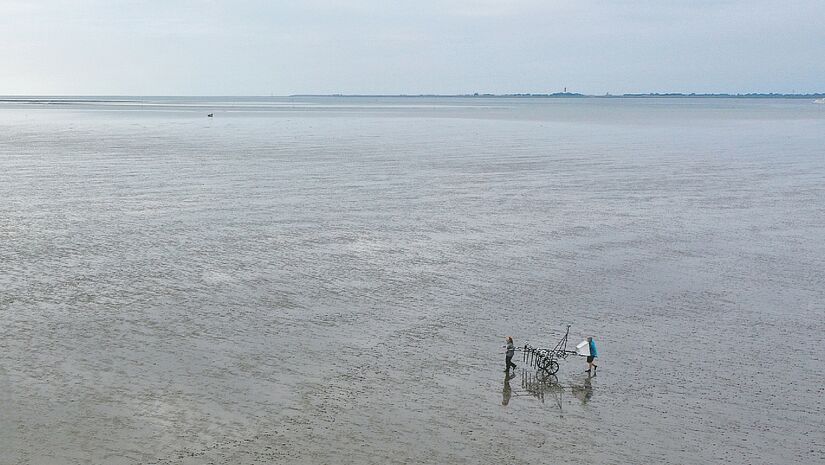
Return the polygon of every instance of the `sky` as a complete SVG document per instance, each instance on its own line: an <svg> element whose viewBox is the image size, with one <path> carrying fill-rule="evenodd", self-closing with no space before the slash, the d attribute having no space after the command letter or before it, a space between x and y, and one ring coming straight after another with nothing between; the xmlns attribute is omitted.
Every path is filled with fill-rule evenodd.
<svg viewBox="0 0 825 465"><path fill-rule="evenodd" d="M640 92L825 92L825 0L344 0L0 0L0 95L224 95L377 94L549 93L564 90L593 94Z"/></svg>

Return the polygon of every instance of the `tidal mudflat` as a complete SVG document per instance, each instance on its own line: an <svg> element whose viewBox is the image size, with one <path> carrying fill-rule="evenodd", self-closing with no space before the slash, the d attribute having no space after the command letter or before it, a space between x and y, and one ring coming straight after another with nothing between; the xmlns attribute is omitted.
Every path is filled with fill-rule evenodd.
<svg viewBox="0 0 825 465"><path fill-rule="evenodd" d="M112 464L393 463L808 464L825 461L825 351L825 108L808 102L777 100L304 99L2 103L0 116L0 464ZM514 379L505 380L502 346L508 334L519 344L552 345L570 322L572 342L594 334L601 350L598 376L588 379L582 358L563 361L557 384L543 385L520 363Z"/></svg>

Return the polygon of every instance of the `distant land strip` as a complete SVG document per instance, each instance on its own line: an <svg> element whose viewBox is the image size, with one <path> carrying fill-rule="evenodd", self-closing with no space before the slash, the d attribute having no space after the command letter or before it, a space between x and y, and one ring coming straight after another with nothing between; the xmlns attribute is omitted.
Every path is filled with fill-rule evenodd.
<svg viewBox="0 0 825 465"><path fill-rule="evenodd" d="M33 104L52 104L57 105L103 103L122 103L126 104L138 102L150 104L152 99L165 99L185 101L189 99L201 99L205 100L222 99L260 99L333 97L340 98L506 98L549 98L612 99L647 99L666 98L699 99L813 99L821 102L825 97L825 93L738 93L734 94L726 93L633 93L596 95L568 92L558 92L554 93L511 93L505 94L483 93L452 94L299 94L279 96L275 95L263 96L197 96L193 95L163 96L83 96L61 95L0 95L0 103Z"/></svg>
<svg viewBox="0 0 825 465"><path fill-rule="evenodd" d="M461 94L295 94L288 97L362 97L384 98L388 97L407 98L425 97L436 98L733 98L754 99L765 98L812 99L825 98L825 93L788 94L784 93L739 93L735 94L723 93L635 93L594 95L568 92L558 92L556 93L519 93L503 94L483 93Z"/></svg>

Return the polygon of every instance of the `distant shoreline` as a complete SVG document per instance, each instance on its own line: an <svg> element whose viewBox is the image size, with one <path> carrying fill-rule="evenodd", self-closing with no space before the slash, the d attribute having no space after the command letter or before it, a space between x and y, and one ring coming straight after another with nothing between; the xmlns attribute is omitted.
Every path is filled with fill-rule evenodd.
<svg viewBox="0 0 825 465"><path fill-rule="evenodd" d="M501 94L483 93L461 94L305 94L258 96L253 95L243 96L204 96L188 95L166 96L88 95L0 95L0 103L71 104L71 103L118 102L126 103L136 101L155 99L260 99L306 98L450 98L487 99L511 98L566 99L797 99L801 100L808 99L820 100L825 98L825 93L788 94L772 93L754 93L738 94L716 93L633 93L596 95L566 92L556 93L521 93Z"/></svg>
<svg viewBox="0 0 825 465"><path fill-rule="evenodd" d="M720 93L636 93L593 95L587 94L564 92L557 93L524 93L502 94L481 93L465 94L301 94L289 95L289 97L339 97L362 98L481 98L595 98L599 99L634 98L698 98L702 99L713 98L765 99L775 98L794 99L810 99L825 98L825 93L793 94L765 93L732 94Z"/></svg>

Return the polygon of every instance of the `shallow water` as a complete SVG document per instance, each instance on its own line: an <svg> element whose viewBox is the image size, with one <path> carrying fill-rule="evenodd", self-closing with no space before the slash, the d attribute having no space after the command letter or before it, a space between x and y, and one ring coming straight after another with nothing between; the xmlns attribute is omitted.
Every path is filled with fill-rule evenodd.
<svg viewBox="0 0 825 465"><path fill-rule="evenodd" d="M825 108L806 101L766 100L294 99L155 99L125 102L0 102L0 464L493 463L813 463L825 460L825 352ZM598 376L589 379L582 358L562 360L557 384L538 383L522 363L509 383L503 376L503 336L513 334L517 344L553 345L570 322L572 344L594 334L600 353Z"/></svg>

